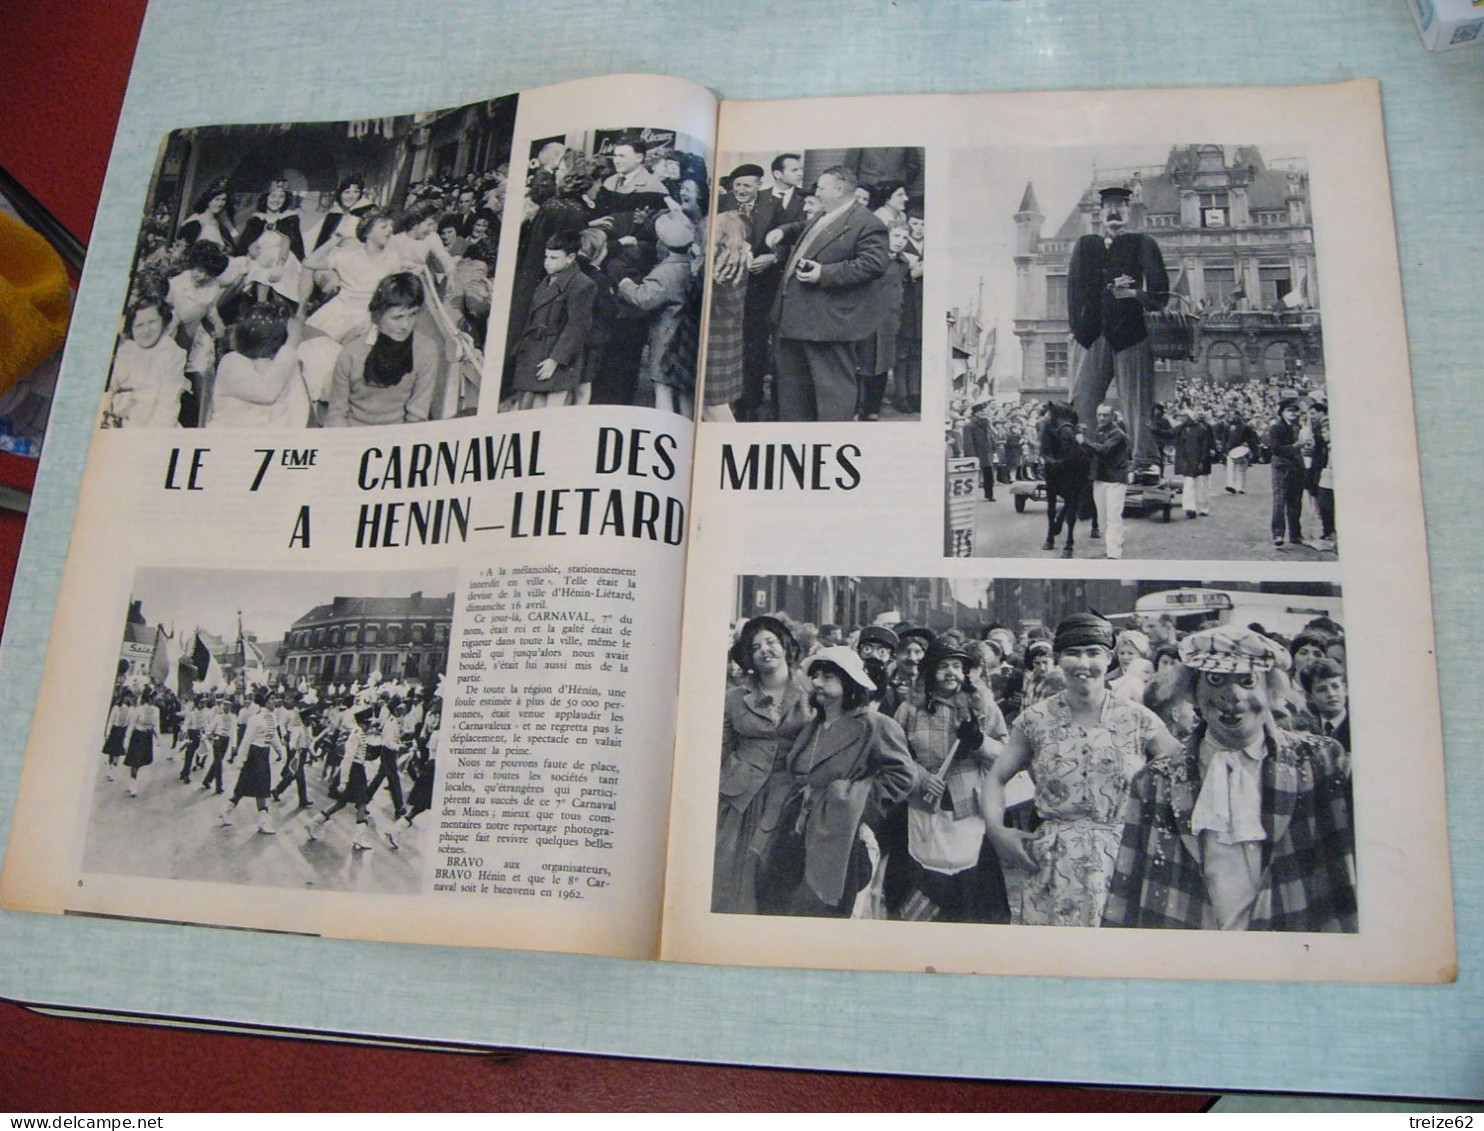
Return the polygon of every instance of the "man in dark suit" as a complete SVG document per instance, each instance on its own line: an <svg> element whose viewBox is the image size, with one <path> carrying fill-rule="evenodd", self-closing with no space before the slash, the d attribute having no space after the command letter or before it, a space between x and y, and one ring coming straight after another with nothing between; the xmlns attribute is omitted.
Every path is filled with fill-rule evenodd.
<svg viewBox="0 0 1484 1131"><path fill-rule="evenodd" d="M1289 396L1280 400L1278 417L1267 429L1266 442L1271 454L1270 466L1272 497L1271 529L1275 547L1281 550L1288 544L1299 545L1303 541L1301 525L1305 470L1303 459L1302 435L1299 426L1300 410L1297 398Z"/></svg>
<svg viewBox="0 0 1484 1131"><path fill-rule="evenodd" d="M764 199L772 206L772 226L793 222L802 217L805 194L802 189L803 173L803 163L801 155L796 153L783 153L776 156L771 163L770 170L772 184Z"/></svg>
<svg viewBox="0 0 1484 1131"><path fill-rule="evenodd" d="M855 373L856 343L876 331L871 283L885 272L889 256L887 227L855 200L856 176L841 165L822 172L815 191L823 210L810 222L801 221L774 229L766 238L768 249L786 257L772 318L776 329L776 388L780 421L850 421L854 416L857 394Z"/></svg>
<svg viewBox="0 0 1484 1131"><path fill-rule="evenodd" d="M1350 725L1348 714L1347 689L1344 669L1332 659L1325 658L1317 661L1302 673L1300 681L1316 723L1316 732L1339 743L1347 753L1351 750Z"/></svg>
<svg viewBox="0 0 1484 1131"><path fill-rule="evenodd" d="M1130 216L1131 190L1119 185L1101 189L1100 234L1082 236L1074 247L1068 269L1067 296L1070 331L1085 351L1070 394L1080 422L1091 431L1096 425L1096 410L1116 377L1136 463L1159 463L1161 454L1151 428L1152 405L1168 396L1156 396L1154 363L1145 322L1145 310L1161 310L1168 302L1169 283L1160 249L1153 237L1125 230Z"/></svg>
<svg viewBox="0 0 1484 1131"><path fill-rule="evenodd" d="M994 491L995 475L995 452L997 437L989 418L987 402L980 402L974 406L969 424L966 431L970 455L978 460L984 497L988 501L995 501Z"/></svg>

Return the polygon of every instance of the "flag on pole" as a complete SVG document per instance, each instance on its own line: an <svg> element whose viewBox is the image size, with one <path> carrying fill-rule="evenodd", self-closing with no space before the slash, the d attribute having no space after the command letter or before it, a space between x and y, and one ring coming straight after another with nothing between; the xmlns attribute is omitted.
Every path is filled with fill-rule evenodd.
<svg viewBox="0 0 1484 1131"><path fill-rule="evenodd" d="M220 665L198 630L195 634L191 648L184 658L195 672L195 686L198 691L214 691L225 687L226 682Z"/></svg>
<svg viewBox="0 0 1484 1131"><path fill-rule="evenodd" d="M242 669L246 686L267 685L267 677L263 653L254 643L244 637L242 641Z"/></svg>
<svg viewBox="0 0 1484 1131"><path fill-rule="evenodd" d="M153 681L168 688L172 693L179 694L179 668L180 650L172 635L166 632L162 626L158 626L149 671L150 676Z"/></svg>

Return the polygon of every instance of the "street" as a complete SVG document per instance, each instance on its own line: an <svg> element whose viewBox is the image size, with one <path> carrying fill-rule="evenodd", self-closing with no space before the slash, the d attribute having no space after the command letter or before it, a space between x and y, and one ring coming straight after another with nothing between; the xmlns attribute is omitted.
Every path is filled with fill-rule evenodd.
<svg viewBox="0 0 1484 1131"><path fill-rule="evenodd" d="M1308 545L1274 547L1270 528L1271 506L1271 473L1268 464L1248 468L1245 495L1225 492L1225 468L1218 468L1211 477L1211 515L1186 519L1177 497L1168 524L1155 509L1144 515L1126 515L1123 559L1206 560L1241 560L1287 562L1337 562L1336 551L1318 550ZM1042 550L1047 533L1046 503L1029 500L1023 513L1016 513L1008 485L996 484L996 502L979 499L976 507L974 551L975 557L1058 558L1065 543L1065 530L1058 536L1056 551ZM1104 542L1091 537L1091 525L1084 519L1075 529L1075 557L1082 559L1105 558ZM1316 540L1320 528L1310 500L1305 496L1303 535Z"/></svg>
<svg viewBox="0 0 1484 1131"><path fill-rule="evenodd" d="M110 768L100 754L84 857L86 871L271 887L405 894L421 893L426 839L436 835L431 813L424 814L414 829L398 829L399 850L393 851L383 833L392 826L392 806L386 790L379 790L371 804L378 835L371 850L354 851L355 809L348 805L321 827L318 841L309 841L307 831L312 816L332 805L318 763L305 771L311 808L299 810L296 790L291 784L280 802L268 801L269 826L278 830L275 836L258 833L255 801L245 797L232 812L232 826L222 826L218 821L230 798L242 760L225 765L225 794L200 788L205 769L196 770L188 784L179 780L181 764L166 735L161 735L154 764L141 768L137 797L128 796L129 769L121 764L112 768L115 781L106 780ZM275 785L280 767L273 767Z"/></svg>

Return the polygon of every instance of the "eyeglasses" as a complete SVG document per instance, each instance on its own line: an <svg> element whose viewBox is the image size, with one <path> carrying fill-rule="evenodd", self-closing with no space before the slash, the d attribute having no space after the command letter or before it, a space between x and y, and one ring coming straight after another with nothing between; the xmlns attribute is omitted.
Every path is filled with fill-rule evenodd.
<svg viewBox="0 0 1484 1131"><path fill-rule="evenodd" d="M1250 672L1240 673L1232 673L1207 671L1202 673L1203 680L1209 686L1216 688L1224 687L1229 683L1233 683L1240 687L1247 689L1254 688L1258 682L1256 675Z"/></svg>

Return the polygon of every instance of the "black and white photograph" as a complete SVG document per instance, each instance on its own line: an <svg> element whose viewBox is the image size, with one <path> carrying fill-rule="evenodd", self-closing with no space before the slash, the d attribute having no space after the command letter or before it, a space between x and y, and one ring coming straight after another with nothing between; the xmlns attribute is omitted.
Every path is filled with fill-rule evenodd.
<svg viewBox="0 0 1484 1131"><path fill-rule="evenodd" d="M707 342L703 419L730 422L898 421L919 419L921 409L922 306L925 247L925 167L922 147L871 147L725 154L713 239L712 289Z"/></svg>
<svg viewBox="0 0 1484 1131"><path fill-rule="evenodd" d="M482 361L505 199L517 99L512 96L433 113L337 122L199 127L174 131L162 145L148 197L102 415L103 427L310 428L415 423L472 414L478 410Z"/></svg>
<svg viewBox="0 0 1484 1131"><path fill-rule="evenodd" d="M728 658L711 901L713 913L1050 926L1318 932L1358 931L1344 612L1338 587L1328 584L1094 579L745 576L738 579Z"/></svg>
<svg viewBox="0 0 1484 1131"><path fill-rule="evenodd" d="M945 551L949 556L1336 562L1335 484L1310 177L1300 146L1206 143L1031 151L965 150L953 154L950 225L955 252L948 317L947 481L951 515Z"/></svg>
<svg viewBox="0 0 1484 1131"><path fill-rule="evenodd" d="M538 139L531 144L519 249L506 342L501 411L591 405L643 406L694 418L710 179L708 147L676 130L633 126L589 129Z"/></svg>
<svg viewBox="0 0 1484 1131"><path fill-rule="evenodd" d="M137 571L123 624L107 719L99 719L100 748L85 849L84 867L93 872L286 888L418 894L433 847L435 774L455 588L453 570L311 573L146 568Z"/></svg>

